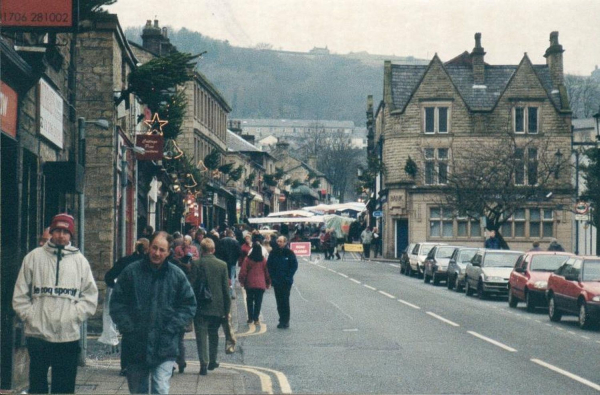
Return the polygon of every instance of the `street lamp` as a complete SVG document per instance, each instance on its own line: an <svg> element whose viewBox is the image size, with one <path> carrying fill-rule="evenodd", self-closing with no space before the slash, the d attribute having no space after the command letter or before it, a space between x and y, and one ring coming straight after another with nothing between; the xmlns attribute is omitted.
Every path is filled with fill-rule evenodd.
<svg viewBox="0 0 600 395"><path fill-rule="evenodd" d="M105 130L109 130L109 122L105 119L87 120L83 117L78 117L78 163L85 171L86 153L86 125L93 125ZM79 195L78 219L79 219L78 233L77 237L80 251L83 255L85 251L84 241L85 229L85 180L82 186L82 191ZM82 323L80 330L80 347L81 351L79 355L78 365L85 366L87 350L87 320Z"/></svg>
<svg viewBox="0 0 600 395"><path fill-rule="evenodd" d="M128 163L126 158L126 154L127 150L130 150L136 154L143 155L145 154L145 150L143 147L133 146L130 147L124 144L121 147L121 153L122 157L121 162L121 208L121 252L120 256L123 257L126 255L126 219L126 215L127 201L126 196L127 178L127 171Z"/></svg>

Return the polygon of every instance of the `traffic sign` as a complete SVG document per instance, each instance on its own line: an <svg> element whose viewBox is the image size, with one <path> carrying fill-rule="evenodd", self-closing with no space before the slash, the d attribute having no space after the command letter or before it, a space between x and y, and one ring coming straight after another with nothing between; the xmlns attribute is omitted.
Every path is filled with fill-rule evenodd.
<svg viewBox="0 0 600 395"><path fill-rule="evenodd" d="M589 204L585 202L580 201L575 204L574 209L577 214L584 214L588 213L589 209Z"/></svg>
<svg viewBox="0 0 600 395"><path fill-rule="evenodd" d="M383 212L381 211L374 211L373 213L373 217L378 218L383 216Z"/></svg>
<svg viewBox="0 0 600 395"><path fill-rule="evenodd" d="M580 221L588 221L589 219L589 215L587 214L575 214L575 220Z"/></svg>

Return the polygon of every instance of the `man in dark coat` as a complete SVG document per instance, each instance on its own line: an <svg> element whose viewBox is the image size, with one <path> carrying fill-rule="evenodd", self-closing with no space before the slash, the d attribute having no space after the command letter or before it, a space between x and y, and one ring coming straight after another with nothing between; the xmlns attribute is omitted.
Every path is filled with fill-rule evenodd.
<svg viewBox="0 0 600 395"><path fill-rule="evenodd" d="M191 285L182 270L168 260L173 240L171 236L162 231L154 234L150 244L149 254L142 259L128 265L119 276L115 285L110 303L110 315L119 330L127 340L131 354L128 358L127 376L130 393L149 393L148 382L152 378L151 393L168 393L175 359L179 353L178 337L196 313L196 301Z"/></svg>
<svg viewBox="0 0 600 395"><path fill-rule="evenodd" d="M291 288L293 283L293 277L298 267L297 259L293 251L286 247L288 239L284 236L280 236L277 240L277 248L273 249L269 255L267 265L272 284L274 289L279 317L279 323L277 328L284 329L289 328L290 314L290 305L289 301Z"/></svg>
<svg viewBox="0 0 600 395"><path fill-rule="evenodd" d="M236 298L235 292L236 265L239 259L241 252L241 246L234 237L234 232L228 229L226 232L226 236L220 240L222 250L222 254L227 265L230 282L230 290L231 298L234 299Z"/></svg>
<svg viewBox="0 0 600 395"><path fill-rule="evenodd" d="M193 263L194 290L198 292L200 283L206 284L212 295L212 300L208 303L199 305L194 320L197 348L200 361L200 375L206 375L208 370L213 370L219 366L217 360L218 338L218 330L224 319L229 316L231 305L229 290L227 267L225 262L215 257L215 246L213 240L206 237L201 243L201 258Z"/></svg>
<svg viewBox="0 0 600 395"><path fill-rule="evenodd" d="M496 231L491 229L489 231L489 238L485 240L484 244L484 248L497 250L502 249L501 246L500 240L496 235Z"/></svg>

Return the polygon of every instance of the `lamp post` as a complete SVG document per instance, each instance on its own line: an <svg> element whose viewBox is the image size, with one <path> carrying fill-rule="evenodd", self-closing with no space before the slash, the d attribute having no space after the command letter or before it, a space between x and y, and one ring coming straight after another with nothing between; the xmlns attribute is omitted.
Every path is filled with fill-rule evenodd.
<svg viewBox="0 0 600 395"><path fill-rule="evenodd" d="M90 124L101 128L105 130L109 130L109 122L105 119L87 120L83 117L78 117L78 163L85 171L86 153L86 125ZM85 252L85 246L84 242L85 230L85 180L82 186L82 191L79 195L78 217L79 221L78 232L78 236L77 234L79 249L83 255ZM87 354L87 320L82 323L80 330L80 347L81 351L79 355L78 365L85 366Z"/></svg>
<svg viewBox="0 0 600 395"><path fill-rule="evenodd" d="M145 153L145 149L141 147L135 146L130 147L124 144L121 147L121 153L122 155L121 162L121 216L120 220L121 244L121 252L120 256L123 257L125 256L127 251L126 248L127 237L126 236L126 220L127 200L126 196L128 179L127 174L127 170L128 164L126 156L127 150L130 150L137 154L144 155Z"/></svg>

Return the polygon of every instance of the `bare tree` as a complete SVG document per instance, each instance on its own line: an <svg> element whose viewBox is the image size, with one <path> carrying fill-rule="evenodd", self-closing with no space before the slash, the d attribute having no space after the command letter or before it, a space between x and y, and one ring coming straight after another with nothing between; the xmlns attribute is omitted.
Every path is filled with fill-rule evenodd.
<svg viewBox="0 0 600 395"><path fill-rule="evenodd" d="M300 146L302 147L301 152L303 160L307 162L310 157L319 157L321 151L325 145L328 137L323 124L317 121L318 122L311 123L307 129L303 129L299 136Z"/></svg>
<svg viewBox="0 0 600 395"><path fill-rule="evenodd" d="M600 105L600 82L589 76L585 76L565 75L565 85L566 85L572 110L575 117L580 118L587 118L591 117L597 112Z"/></svg>
<svg viewBox="0 0 600 395"><path fill-rule="evenodd" d="M471 217L475 220L486 216L488 229L499 230L517 210L544 200L550 191L558 186L566 187L564 183L560 184L560 172L569 168L569 153L562 153L547 139L520 136L516 137L511 133L504 133L490 145L490 141L472 141L468 147L461 147L452 150L452 155L449 159L450 169L444 176L445 185L439 187L441 192L438 204L453 211L457 215Z"/></svg>

